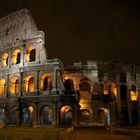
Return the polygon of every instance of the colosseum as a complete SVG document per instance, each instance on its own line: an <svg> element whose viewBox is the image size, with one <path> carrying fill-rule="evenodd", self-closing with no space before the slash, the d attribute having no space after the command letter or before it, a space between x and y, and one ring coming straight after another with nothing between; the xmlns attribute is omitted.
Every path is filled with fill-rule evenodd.
<svg viewBox="0 0 140 140"><path fill-rule="evenodd" d="M48 127L87 126L110 124L125 125L139 125L140 121L139 113L140 109L140 66L129 64L98 61L88 61L84 66L81 62L65 67L60 59L48 59L45 44L45 36L43 31L39 31L31 15L27 9L22 9L0 19L0 93L0 126L44 126Z"/></svg>

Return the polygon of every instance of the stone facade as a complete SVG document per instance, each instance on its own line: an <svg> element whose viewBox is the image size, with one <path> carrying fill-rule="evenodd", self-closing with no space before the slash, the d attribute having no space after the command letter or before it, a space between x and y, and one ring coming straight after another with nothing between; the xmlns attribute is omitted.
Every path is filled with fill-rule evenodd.
<svg viewBox="0 0 140 140"><path fill-rule="evenodd" d="M0 20L0 85L0 125L6 125L13 126L17 125L26 126L72 126L80 126L100 124L108 124L113 123L121 125L139 125L140 91L140 67L135 65L118 63L95 61L88 61L86 65L82 65L82 63L76 63L72 66L64 67L63 63L58 59L47 59L47 54L44 41L44 33L38 30L36 25L29 12L27 9L23 9L5 17Z"/></svg>

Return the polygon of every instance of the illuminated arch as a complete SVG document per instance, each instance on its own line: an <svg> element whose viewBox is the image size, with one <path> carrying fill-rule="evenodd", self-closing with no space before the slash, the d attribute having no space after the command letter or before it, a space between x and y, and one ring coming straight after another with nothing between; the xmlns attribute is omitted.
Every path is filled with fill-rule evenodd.
<svg viewBox="0 0 140 140"><path fill-rule="evenodd" d="M136 87L137 86L133 85L131 87L130 95L131 101L137 101L138 99L138 92L136 91Z"/></svg>
<svg viewBox="0 0 140 140"><path fill-rule="evenodd" d="M110 122L110 111L106 108L103 107L99 109L99 122L101 123L105 123L109 124Z"/></svg>
<svg viewBox="0 0 140 140"><path fill-rule="evenodd" d="M5 94L6 86L6 80L4 79L0 79L0 95Z"/></svg>
<svg viewBox="0 0 140 140"><path fill-rule="evenodd" d="M113 83L109 83L108 89L108 93L112 93L113 95L117 96L117 85L116 84L112 82Z"/></svg>
<svg viewBox="0 0 140 140"><path fill-rule="evenodd" d="M33 124L33 122L34 110L33 106L29 105L30 106L25 106L22 110L22 114L23 120L22 121L24 122L22 122L24 126L32 126Z"/></svg>
<svg viewBox="0 0 140 140"><path fill-rule="evenodd" d="M40 90L42 91L51 90L52 88L52 75L48 73L43 73L42 75L41 73L40 80Z"/></svg>
<svg viewBox="0 0 140 140"><path fill-rule="evenodd" d="M19 82L18 78L19 80L18 76L15 76L11 78L10 81L10 93L18 93L19 91Z"/></svg>
<svg viewBox="0 0 140 140"><path fill-rule="evenodd" d="M60 124L65 125L72 125L72 110L71 106L67 105L63 106L62 106L60 110Z"/></svg>
<svg viewBox="0 0 140 140"><path fill-rule="evenodd" d="M74 88L74 83L72 79L66 79L64 83L65 89L68 90L73 90Z"/></svg>
<svg viewBox="0 0 140 140"><path fill-rule="evenodd" d="M32 75L28 75L24 77L24 83L22 84L24 84L23 88L24 92L33 92L34 90L34 77Z"/></svg>
<svg viewBox="0 0 140 140"><path fill-rule="evenodd" d="M12 65L19 64L20 64L21 59L20 61L21 57L20 59L21 51L20 49L17 49L13 51L12 54L12 58L11 62L12 60Z"/></svg>
<svg viewBox="0 0 140 140"><path fill-rule="evenodd" d="M8 66L8 55L9 57L8 53L4 53L2 56L2 66L5 66L3 67Z"/></svg>
<svg viewBox="0 0 140 140"><path fill-rule="evenodd" d="M79 90L82 91L91 91L91 80L87 79L89 78L85 78L81 80L79 86Z"/></svg>
<svg viewBox="0 0 140 140"><path fill-rule="evenodd" d="M31 62L36 60L36 50L35 46L30 46L26 48L25 58L25 62Z"/></svg>

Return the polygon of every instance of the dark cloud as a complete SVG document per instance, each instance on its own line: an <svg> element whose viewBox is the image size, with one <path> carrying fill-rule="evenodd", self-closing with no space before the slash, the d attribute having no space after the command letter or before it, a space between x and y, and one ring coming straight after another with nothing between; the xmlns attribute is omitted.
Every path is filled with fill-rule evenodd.
<svg viewBox="0 0 140 140"><path fill-rule="evenodd" d="M26 7L29 9L38 25L39 29L42 29L46 34L46 47L50 58L54 58L56 57L61 58L64 63L68 64L72 63L76 61L84 61L87 59L97 59L115 61L120 61L140 64L139 60L140 44L140 4L139 0L76 0L42 0L38 1L32 0L27 0L21 1L11 0L13 1L3 2L0 7L0 15L1 17L9 13L18 9Z"/></svg>

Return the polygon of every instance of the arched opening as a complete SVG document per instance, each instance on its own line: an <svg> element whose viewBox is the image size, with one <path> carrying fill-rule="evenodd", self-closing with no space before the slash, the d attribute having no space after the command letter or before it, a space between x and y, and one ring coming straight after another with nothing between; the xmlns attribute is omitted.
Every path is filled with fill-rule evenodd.
<svg viewBox="0 0 140 140"><path fill-rule="evenodd" d="M135 109L132 110L132 116L131 114L132 118L132 125L138 125L139 123L139 114L137 110Z"/></svg>
<svg viewBox="0 0 140 140"><path fill-rule="evenodd" d="M5 66L3 67L8 66L8 55L9 57L8 53L4 53L2 56L2 66Z"/></svg>
<svg viewBox="0 0 140 140"><path fill-rule="evenodd" d="M52 90L52 75L47 73L45 73L41 75L40 78L40 90L43 91Z"/></svg>
<svg viewBox="0 0 140 140"><path fill-rule="evenodd" d="M131 87L130 95L131 101L137 101L138 99L138 92L136 91L136 87L137 86L133 85Z"/></svg>
<svg viewBox="0 0 140 140"><path fill-rule="evenodd" d="M123 101L127 100L127 86L125 85L121 85L120 88L120 99Z"/></svg>
<svg viewBox="0 0 140 140"><path fill-rule="evenodd" d="M79 119L81 122L85 122L88 123L92 122L92 118L93 112L91 108L85 107L86 108L81 108L81 114Z"/></svg>
<svg viewBox="0 0 140 140"><path fill-rule="evenodd" d="M0 79L0 95L1 95L5 94L6 86L6 80L4 79Z"/></svg>
<svg viewBox="0 0 140 140"><path fill-rule="evenodd" d="M66 79L64 83L64 86L67 91L70 91L74 89L74 87L73 80L69 79Z"/></svg>
<svg viewBox="0 0 140 140"><path fill-rule="evenodd" d="M12 56L12 65L19 64L20 64L20 61L21 57L20 59L21 54L21 50L19 49L17 49L13 51Z"/></svg>
<svg viewBox="0 0 140 140"><path fill-rule="evenodd" d="M32 62L36 60L36 50L34 46L30 46L26 48L25 58L25 62Z"/></svg>
<svg viewBox="0 0 140 140"><path fill-rule="evenodd" d="M3 108L0 108L0 125L4 124L4 112L5 112Z"/></svg>
<svg viewBox="0 0 140 140"><path fill-rule="evenodd" d="M23 86L24 92L33 92L34 90L34 77L30 75L26 76L24 78L24 88Z"/></svg>
<svg viewBox="0 0 140 140"><path fill-rule="evenodd" d="M10 108L12 109L8 110L7 114L7 118L8 122L7 120L8 125L17 125L19 120L19 112L17 108L18 107L13 107L15 108Z"/></svg>
<svg viewBox="0 0 140 140"><path fill-rule="evenodd" d="M110 124L110 111L106 108L100 108L99 111L99 122L102 123L106 124Z"/></svg>
<svg viewBox="0 0 140 140"><path fill-rule="evenodd" d="M27 106L23 108L22 111L23 122L21 123L25 126L32 126L33 124L33 115L34 111L33 106Z"/></svg>
<svg viewBox="0 0 140 140"><path fill-rule="evenodd" d="M128 125L129 123L128 110L126 107L123 107L121 110L121 119L120 117L121 121L120 119L120 125L125 126L123 125Z"/></svg>
<svg viewBox="0 0 140 140"><path fill-rule="evenodd" d="M117 98L117 87L115 83L110 83L108 89L108 93L110 93L116 96Z"/></svg>
<svg viewBox="0 0 140 140"><path fill-rule="evenodd" d="M33 49L30 51L30 61L29 62L35 61L36 51L37 50Z"/></svg>
<svg viewBox="0 0 140 140"><path fill-rule="evenodd" d="M72 125L72 108L70 106L66 105L62 107L61 106L60 113L60 125Z"/></svg>
<svg viewBox="0 0 140 140"><path fill-rule="evenodd" d="M19 91L19 83L18 78L19 77L15 76L11 78L10 83L10 93L18 93Z"/></svg>
<svg viewBox="0 0 140 140"><path fill-rule="evenodd" d="M81 80L80 83L79 87L80 91L88 91L86 92L91 91L91 81L89 79L85 78Z"/></svg>
<svg viewBox="0 0 140 140"><path fill-rule="evenodd" d="M52 109L50 107L46 106L44 106L41 111L41 125L51 125L52 123Z"/></svg>

